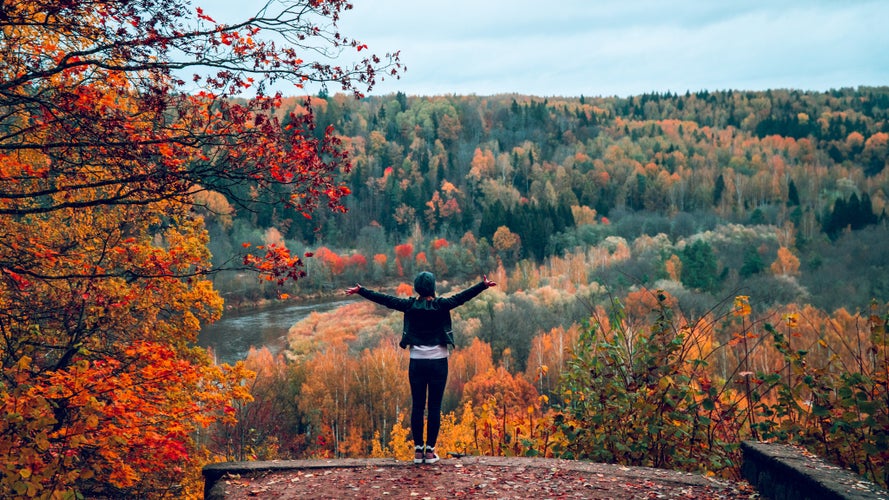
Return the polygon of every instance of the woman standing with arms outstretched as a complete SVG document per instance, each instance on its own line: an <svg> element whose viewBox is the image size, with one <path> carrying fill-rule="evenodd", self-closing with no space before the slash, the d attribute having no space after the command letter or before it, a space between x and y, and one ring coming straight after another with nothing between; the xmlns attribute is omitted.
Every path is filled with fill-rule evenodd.
<svg viewBox="0 0 889 500"><path fill-rule="evenodd" d="M359 284L345 290L346 295L356 294L384 306L404 313L403 333L399 345L403 348L410 347L409 377L412 400L412 407L410 424L415 447L414 463L435 463L440 460L435 450L441 419L441 406L448 373L449 346L454 346L450 310L462 305L496 283L484 276L481 282L450 297L435 297L435 278L431 272L421 272L415 277L414 290L419 297L404 298L388 295L365 288ZM423 437L424 413L428 408L428 427L425 442Z"/></svg>

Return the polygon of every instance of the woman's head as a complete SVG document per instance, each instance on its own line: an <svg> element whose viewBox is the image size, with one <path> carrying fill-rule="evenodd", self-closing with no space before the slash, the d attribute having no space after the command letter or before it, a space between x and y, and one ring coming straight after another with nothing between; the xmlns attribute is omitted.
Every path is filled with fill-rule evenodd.
<svg viewBox="0 0 889 500"><path fill-rule="evenodd" d="M434 276L431 272L425 271L419 273L416 277L414 283L414 290L420 297L431 297L435 296L435 280Z"/></svg>

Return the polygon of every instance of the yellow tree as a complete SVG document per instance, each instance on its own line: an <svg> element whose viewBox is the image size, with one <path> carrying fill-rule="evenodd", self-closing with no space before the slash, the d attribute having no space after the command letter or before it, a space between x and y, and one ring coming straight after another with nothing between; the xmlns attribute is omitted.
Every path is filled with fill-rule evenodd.
<svg viewBox="0 0 889 500"><path fill-rule="evenodd" d="M521 239L518 234L513 233L507 226L499 226L492 237L492 243L494 248L503 259L508 263L513 263L517 261L520 255L521 249Z"/></svg>
<svg viewBox="0 0 889 500"><path fill-rule="evenodd" d="M773 274L780 276L794 276L799 274L800 261L788 248L783 246L778 249L777 258L772 264L770 268Z"/></svg>
<svg viewBox="0 0 889 500"><path fill-rule="evenodd" d="M375 435L379 435L378 441L381 446L390 440L389 432L399 415L409 408L410 400L410 389L406 382L409 358L399 349L394 340L390 340L373 349L366 349L361 353L358 368L359 387L356 405L362 405L370 426L363 429L362 441L366 443ZM367 456L366 450L359 456Z"/></svg>
<svg viewBox="0 0 889 500"><path fill-rule="evenodd" d="M681 259L676 254L672 254L670 258L665 261L665 269L667 273L671 280L679 282L681 278L681 274L682 264Z"/></svg>
<svg viewBox="0 0 889 500"><path fill-rule="evenodd" d="M366 424L366 415L359 411L358 360L349 354L347 346L341 342L334 342L307 362L307 377L301 391L300 408L311 420L319 430L316 441L320 448L320 454L326 456L340 456L345 452L341 448L341 443L345 441L353 427L363 429Z"/></svg>
<svg viewBox="0 0 889 500"><path fill-rule="evenodd" d="M579 325L573 325L566 330L560 326L554 328L548 332L544 332L533 338L525 372L525 378L534 382L539 393L548 395L553 393L556 389L562 372L573 351L573 346L579 336Z"/></svg>
<svg viewBox="0 0 889 500"><path fill-rule="evenodd" d="M478 431L478 448L483 454L498 455L513 453L521 436L530 437L532 425L527 425L521 430L514 424L524 421L525 417L538 412L539 395L534 387L521 374L513 375L502 366L478 374L465 385L463 401L478 411L478 418L475 424Z"/></svg>
<svg viewBox="0 0 889 500"><path fill-rule="evenodd" d="M471 166L468 177L478 182L480 180L492 177L495 173L495 159L493 153L489 150L483 150L480 148L476 148L471 162Z"/></svg>
<svg viewBox="0 0 889 500"><path fill-rule="evenodd" d="M494 368L491 346L487 343L477 338L473 338L469 346L455 350L449 361L449 370L443 408L450 409L456 408L463 397L464 385L476 376L487 372Z"/></svg>

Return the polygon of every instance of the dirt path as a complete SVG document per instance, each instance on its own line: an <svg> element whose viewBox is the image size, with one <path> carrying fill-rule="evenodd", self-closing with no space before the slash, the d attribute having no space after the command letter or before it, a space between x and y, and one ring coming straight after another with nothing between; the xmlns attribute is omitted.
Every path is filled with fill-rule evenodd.
<svg viewBox="0 0 889 500"><path fill-rule="evenodd" d="M219 500L254 499L341 499L350 498L373 499L413 498L420 499L459 498L541 499L546 498L629 499L750 499L758 497L748 483L741 481L726 481L675 471L562 460L495 457L465 457L445 460L433 465L417 465L392 460L338 461L307 461L291 462L297 468L280 467L276 470L234 473L219 479L214 498Z"/></svg>

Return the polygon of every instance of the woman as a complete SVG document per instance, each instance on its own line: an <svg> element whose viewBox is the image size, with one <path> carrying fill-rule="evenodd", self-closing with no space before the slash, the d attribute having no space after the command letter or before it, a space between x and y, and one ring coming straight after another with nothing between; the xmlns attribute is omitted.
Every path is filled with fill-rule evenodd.
<svg viewBox="0 0 889 500"><path fill-rule="evenodd" d="M403 332L399 345L403 348L410 347L409 379L412 398L411 427L415 448L414 463L436 463L440 459L435 450L441 419L441 405L448 372L448 346L454 345L450 310L462 305L496 283L484 276L481 282L448 298L435 297L435 278L431 272L420 272L414 280L414 290L419 297L403 298L388 295L364 288L359 284L345 290L346 295L356 294L384 306L404 313ZM424 410L427 406L427 390L428 394L428 429L425 443L423 438Z"/></svg>

